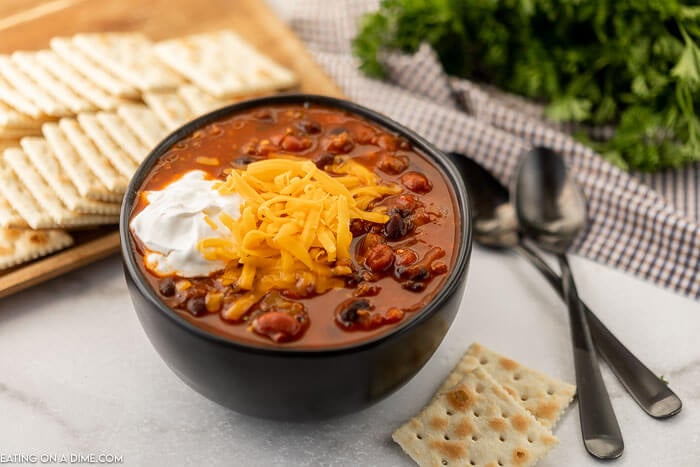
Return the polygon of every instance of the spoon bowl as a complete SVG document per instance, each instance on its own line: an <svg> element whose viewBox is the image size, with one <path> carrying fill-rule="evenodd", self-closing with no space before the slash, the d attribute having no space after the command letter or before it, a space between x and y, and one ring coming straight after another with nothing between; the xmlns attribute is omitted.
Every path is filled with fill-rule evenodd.
<svg viewBox="0 0 700 467"><path fill-rule="evenodd" d="M587 216L585 200L571 173L568 173L563 159L555 152L546 148L538 147L529 152L521 163L515 182L517 216L524 233L533 239L543 248L554 253L563 254L570 248L587 223Z"/></svg>

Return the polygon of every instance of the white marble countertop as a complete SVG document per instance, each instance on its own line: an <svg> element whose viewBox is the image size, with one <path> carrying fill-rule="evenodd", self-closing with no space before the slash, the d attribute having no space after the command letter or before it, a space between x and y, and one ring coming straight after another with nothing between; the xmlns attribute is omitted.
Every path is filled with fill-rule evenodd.
<svg viewBox="0 0 700 467"><path fill-rule="evenodd" d="M393 429L420 409L472 341L480 342L536 368L569 381L574 381L565 307L528 264L514 256L475 249L467 287L458 316L438 351L413 380L388 398L364 412L315 424L281 423L244 417L214 404L186 387L164 364L149 343L133 311L116 256L0 301L0 456L36 455L41 463L41 455L108 454L123 458L123 465L159 466L202 465L266 466L287 465L339 466L409 466L413 464L389 438ZM656 421L642 413L606 367L604 376L625 437L626 452L610 466L700 466L700 304L586 260L574 257L572 261L581 294L613 332L653 369L664 375L685 403L682 413L668 421ZM574 404L554 431L561 443L538 465L543 467L599 465L584 452L580 438L578 414Z"/></svg>

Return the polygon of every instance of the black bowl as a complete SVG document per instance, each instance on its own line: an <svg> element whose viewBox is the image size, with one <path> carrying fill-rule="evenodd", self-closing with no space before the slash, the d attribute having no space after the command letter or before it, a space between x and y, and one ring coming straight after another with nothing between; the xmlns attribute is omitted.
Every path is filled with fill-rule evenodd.
<svg viewBox="0 0 700 467"><path fill-rule="evenodd" d="M197 118L172 133L153 150L141 165L131 181L122 205L120 223L121 248L126 280L137 315L150 341L167 364L185 383L206 397L237 412L260 417L290 420L308 420L324 418L360 410L382 399L407 382L428 360L438 347L458 310L465 283L471 249L471 214L467 191L456 169L446 156L417 134L386 117L351 102L323 96L296 94L270 96L237 103ZM234 341L209 333L187 321L165 305L151 288L138 265L129 231L129 220L137 192L156 161L176 143L203 126L244 110L266 105L308 103L348 110L408 139L412 145L442 169L455 194L461 225L455 263L444 285L432 300L417 316L370 340L340 348L307 350L264 347Z"/></svg>

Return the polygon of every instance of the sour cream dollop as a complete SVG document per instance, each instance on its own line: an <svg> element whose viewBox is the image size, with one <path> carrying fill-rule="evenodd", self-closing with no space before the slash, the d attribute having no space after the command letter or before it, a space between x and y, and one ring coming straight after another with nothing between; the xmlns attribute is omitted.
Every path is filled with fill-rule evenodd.
<svg viewBox="0 0 700 467"><path fill-rule="evenodd" d="M234 219L239 219L244 200L237 194L223 195L213 187L217 180L207 180L204 171L195 170L189 172L162 190L147 192L146 197L149 204L131 220L130 226L133 232L141 241L148 251L145 256L146 267L159 275L176 274L183 277L193 277L206 276L226 266L222 261L212 261L204 258L197 248L198 241L207 238L224 237L228 231L218 219L218 214L224 211ZM216 225L216 229L205 219L205 215Z"/></svg>

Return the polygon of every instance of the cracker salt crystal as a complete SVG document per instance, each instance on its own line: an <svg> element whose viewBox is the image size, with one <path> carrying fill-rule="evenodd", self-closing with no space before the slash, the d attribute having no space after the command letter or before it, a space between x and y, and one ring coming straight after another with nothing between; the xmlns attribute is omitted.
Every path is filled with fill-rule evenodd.
<svg viewBox="0 0 700 467"><path fill-rule="evenodd" d="M83 131L90 139L96 147L112 164L122 175L130 178L136 170L137 165L131 157L110 136L100 123L96 115L88 113L82 113L77 116L78 121ZM144 147L141 151L145 151Z"/></svg>
<svg viewBox="0 0 700 467"><path fill-rule="evenodd" d="M26 99L32 102L46 115L54 117L58 117L70 115L71 111L62 103L46 92L28 76L20 70L16 63L6 56L0 56L0 73L6 82L10 83L15 89L19 93Z"/></svg>
<svg viewBox="0 0 700 467"><path fill-rule="evenodd" d="M112 75L84 54L70 39L64 38L53 38L50 42L50 46L58 55L75 68L86 78L96 86L102 89L112 95L125 98L138 98L139 94L135 88L123 80Z"/></svg>
<svg viewBox="0 0 700 467"><path fill-rule="evenodd" d="M99 112L96 116L97 120L109 135L135 162L140 163L146 157L149 152L148 148L134 133L116 113L108 112Z"/></svg>
<svg viewBox="0 0 700 467"><path fill-rule="evenodd" d="M86 55L103 66L115 76L125 81L142 91L160 91L173 89L184 82L180 76L157 59L153 51L153 43L141 33L92 33L90 34L78 34L72 38L72 42Z"/></svg>
<svg viewBox="0 0 700 467"><path fill-rule="evenodd" d="M441 391L421 413L403 425L393 433L393 438L418 465L435 467L452 466L511 466L526 467L534 465L559 441L511 396L476 362L465 362L464 368L472 368L462 376L456 385Z"/></svg>
<svg viewBox="0 0 700 467"><path fill-rule="evenodd" d="M110 191L124 193L128 184L128 180L115 169L107 158L95 146L90 139L83 131L77 120L73 118L59 120L59 127L65 135L68 141L73 147L77 153L99 179Z"/></svg>
<svg viewBox="0 0 700 467"><path fill-rule="evenodd" d="M551 377L533 369L524 366L477 343L473 343L469 348L465 357L474 357L485 370L490 374L515 398L544 426L551 429L572 401L577 388L573 385ZM450 376L443 386L444 389L457 378ZM461 375L460 364L455 371L456 375Z"/></svg>
<svg viewBox="0 0 700 467"><path fill-rule="evenodd" d="M170 132L196 115L188 106L185 100L179 94L173 93L158 93L150 92L143 95L144 102L151 109L161 122Z"/></svg>
<svg viewBox="0 0 700 467"><path fill-rule="evenodd" d="M295 86L298 82L296 76L289 70L279 65L258 51L232 31L223 30L209 33L193 35L169 40L156 44L155 52L161 60L185 76L196 85L213 96L219 98L227 98L289 88Z"/></svg>
<svg viewBox="0 0 700 467"><path fill-rule="evenodd" d="M39 63L58 80L74 91L75 93L91 103L97 108L104 110L112 110L124 102L123 99L113 96L109 94L99 87L95 85L72 66L53 51L45 50L37 52L36 58Z"/></svg>
<svg viewBox="0 0 700 467"><path fill-rule="evenodd" d="M14 52L11 57L12 61L44 91L55 99L63 104L73 113L96 110L96 106L87 100L77 94L66 85L53 77L38 60L36 52L32 53L28 52Z"/></svg>
<svg viewBox="0 0 700 467"><path fill-rule="evenodd" d="M70 210L85 214L114 215L119 213L120 204L95 201L81 196L72 182L62 169L55 155L51 150L44 138L38 137L27 137L22 139L20 143L35 171L39 173L62 201Z"/></svg>
<svg viewBox="0 0 700 467"><path fill-rule="evenodd" d="M129 104L118 107L117 113L128 127L136 134L147 147L152 148L156 145L166 136L167 132L153 111L144 105L136 104Z"/></svg>
<svg viewBox="0 0 700 467"><path fill-rule="evenodd" d="M73 241L69 234L62 230L48 230L38 231L23 229L2 228L0 231L0 269L5 269L49 254L72 245Z"/></svg>

